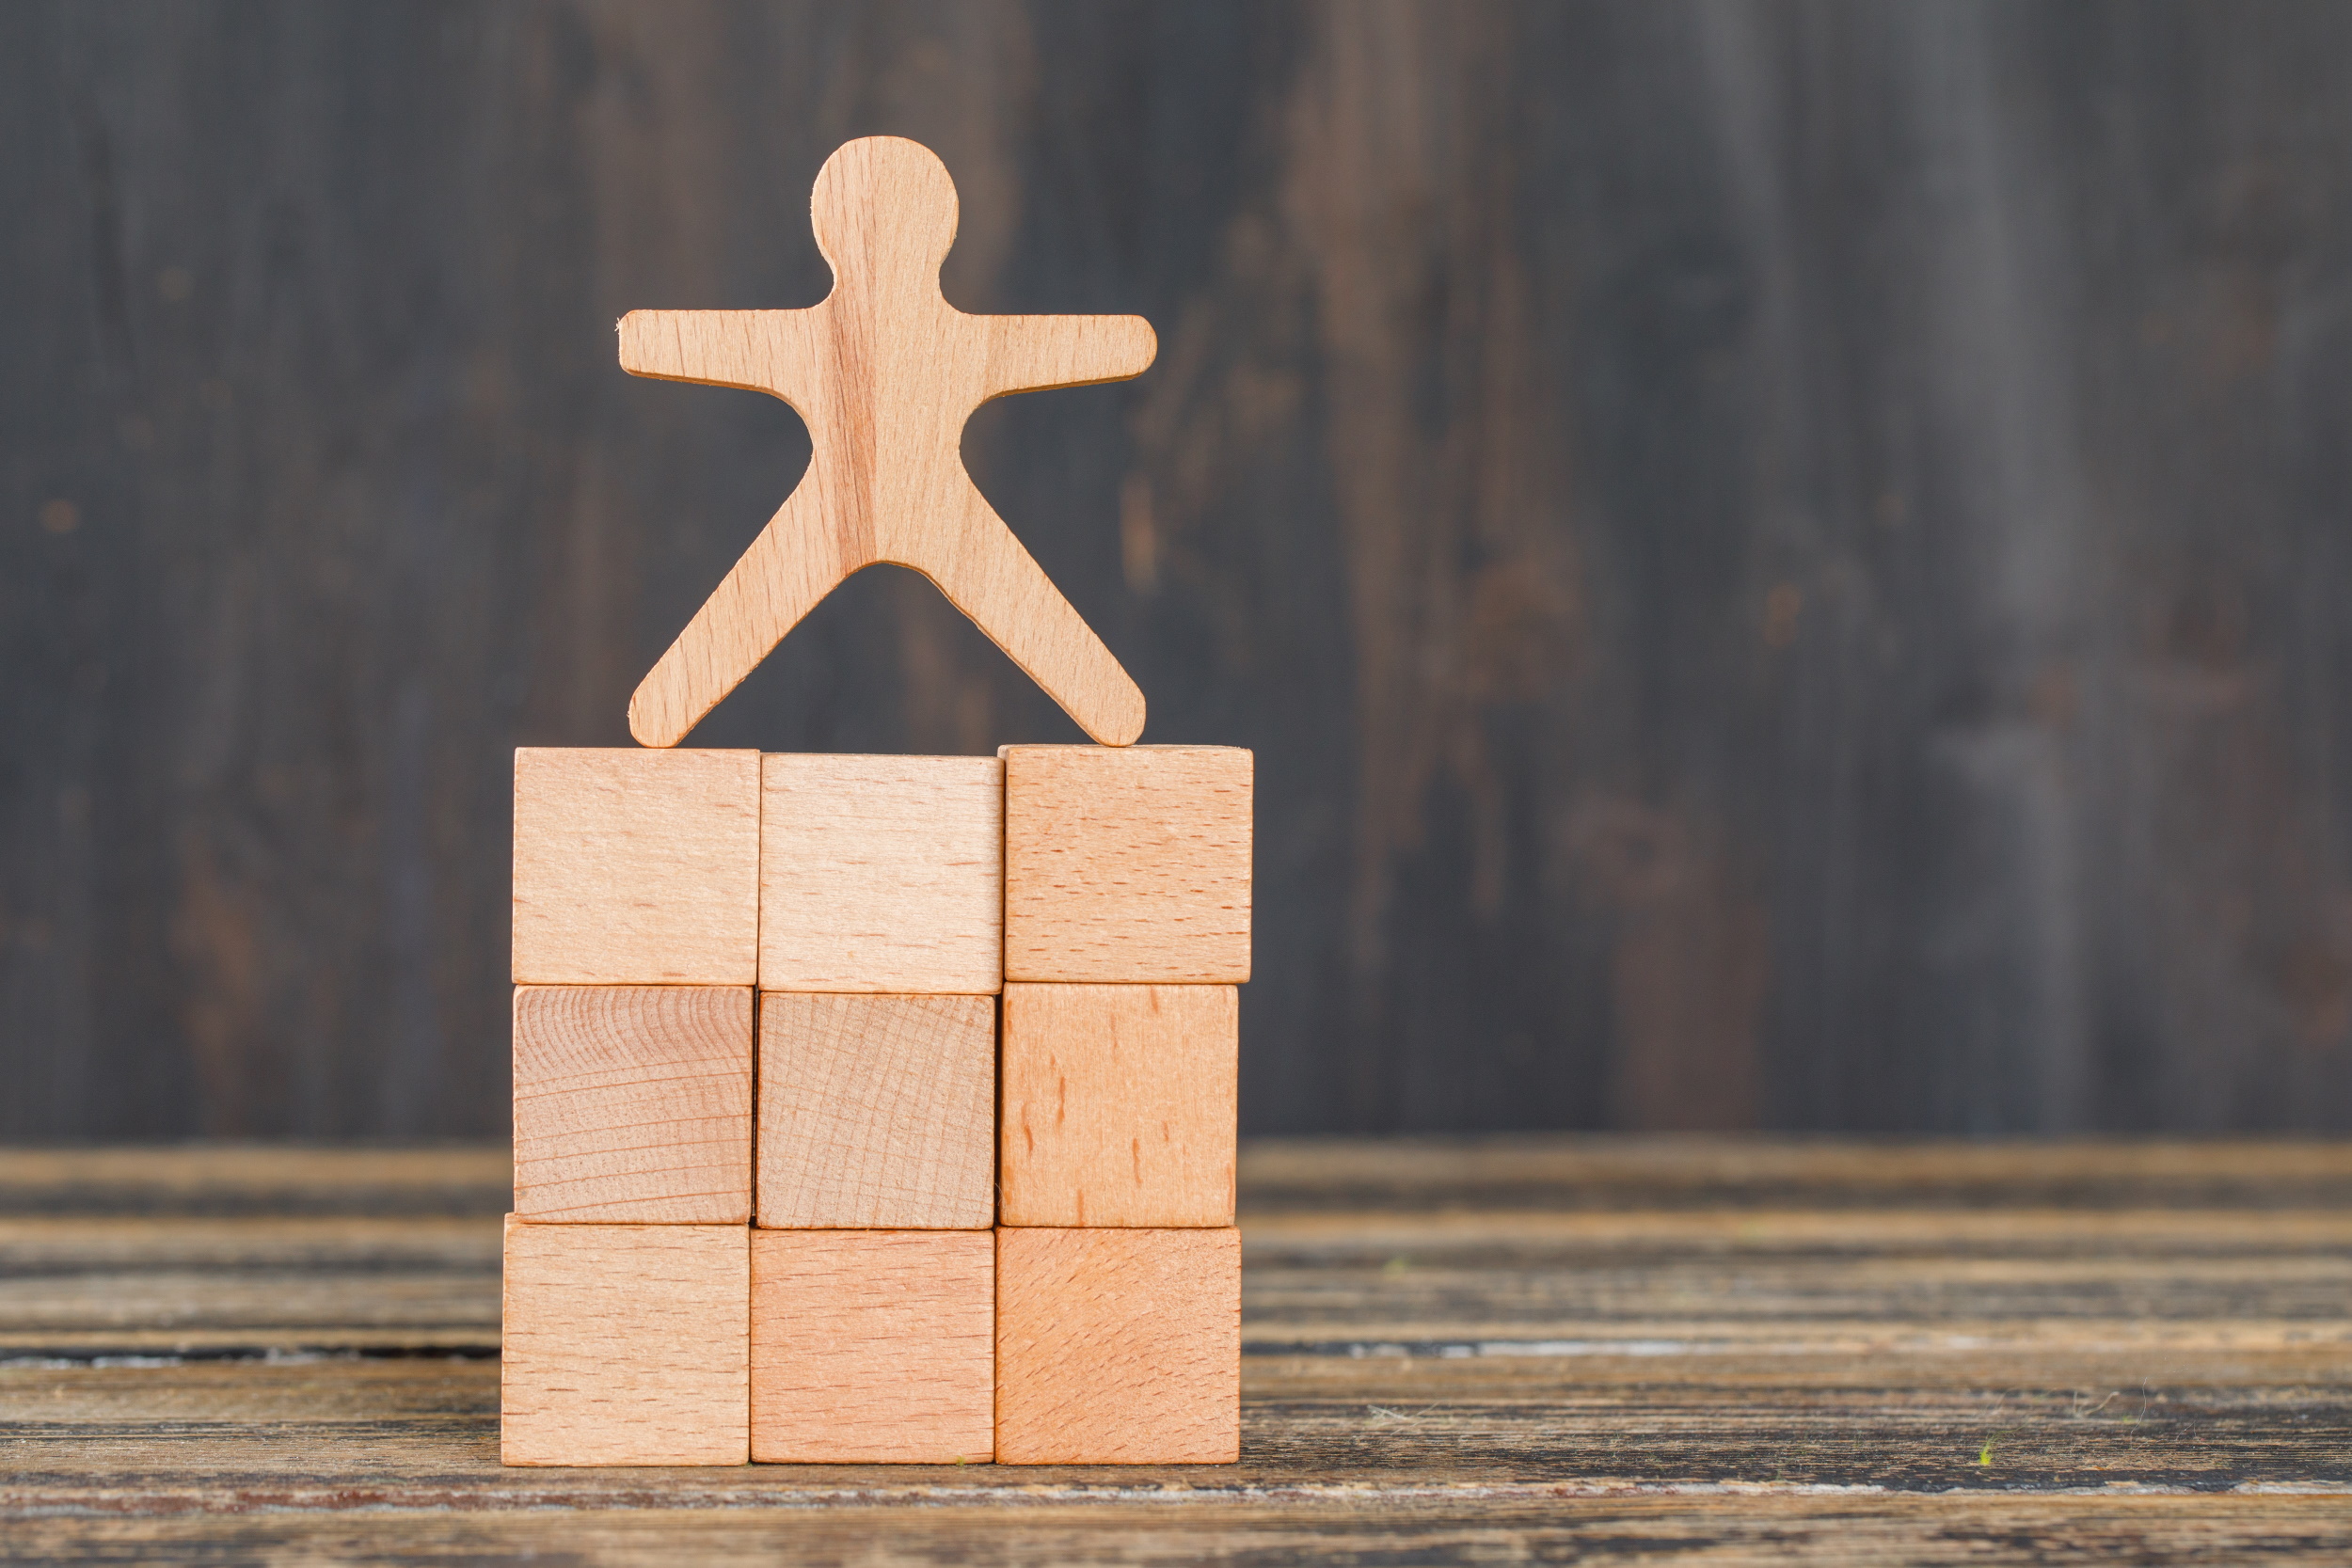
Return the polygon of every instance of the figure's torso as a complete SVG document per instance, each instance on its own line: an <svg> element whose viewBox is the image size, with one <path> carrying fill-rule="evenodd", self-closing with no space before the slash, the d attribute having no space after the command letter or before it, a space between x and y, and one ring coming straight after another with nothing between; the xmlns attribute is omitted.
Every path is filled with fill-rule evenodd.
<svg viewBox="0 0 2352 1568"><path fill-rule="evenodd" d="M813 448L810 476L822 515L842 543L846 571L882 560L921 567L924 556L948 546L971 501L977 499L960 458L964 420L985 395L988 335L980 318L965 316L936 295L914 307L901 297L876 310L872 295L838 291L813 313L812 385L787 395L808 423Z"/></svg>

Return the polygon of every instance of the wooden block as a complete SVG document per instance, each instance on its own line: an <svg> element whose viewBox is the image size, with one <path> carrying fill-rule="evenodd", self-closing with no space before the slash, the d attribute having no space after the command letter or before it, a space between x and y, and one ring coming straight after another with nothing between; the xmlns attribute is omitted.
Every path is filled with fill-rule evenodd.
<svg viewBox="0 0 2352 1568"><path fill-rule="evenodd" d="M755 979L758 916L759 755L755 752L520 748L515 757L513 980L522 984L752 985Z"/></svg>
<svg viewBox="0 0 2352 1568"><path fill-rule="evenodd" d="M877 561L917 568L1098 741L1124 746L1141 733L1146 705L1138 689L974 485L961 460L961 429L978 404L1009 393L1126 379L1144 371L1157 353L1154 332L1140 317L966 315L943 299L937 273L957 231L958 197L944 164L921 145L898 137L864 137L837 148L819 171L809 208L816 239L834 276L832 294L816 308L776 310L633 310L619 323L619 362L633 374L770 392L791 404L806 423L812 452L802 481L632 696L630 732L646 746L673 746L838 582Z"/></svg>
<svg viewBox="0 0 2352 1568"><path fill-rule="evenodd" d="M1009 983L1003 997L1000 1224L1025 1227L1227 1227L1232 1225L1237 1100L1238 992L1233 987Z"/></svg>
<svg viewBox="0 0 2352 1568"><path fill-rule="evenodd" d="M535 1225L509 1215L506 1226L501 1371L501 1461L508 1465L739 1465L748 1461L750 1231L743 1227Z"/></svg>
<svg viewBox="0 0 2352 1568"><path fill-rule="evenodd" d="M925 757L771 753L763 759L759 984L766 990L993 993L1001 989L1003 971L1003 764L995 757Z"/></svg>
<svg viewBox="0 0 2352 1568"><path fill-rule="evenodd" d="M754 1032L754 991L748 987L603 986L516 988L514 1001L514 1211L527 1220L745 1225L751 1218Z"/></svg>
<svg viewBox="0 0 2352 1568"><path fill-rule="evenodd" d="M1230 1463L1238 1460L1240 1243L1235 1229L1005 1228L997 1230L996 1459L1013 1464L1138 1464Z"/></svg>
<svg viewBox="0 0 2352 1568"><path fill-rule="evenodd" d="M985 1229L993 1221L996 1000L987 996L899 996L769 992L761 994L756 1218L762 1228Z"/></svg>
<svg viewBox="0 0 2352 1568"><path fill-rule="evenodd" d="M1010 980L1129 983L1240 983L1249 977L1253 753L1234 748L1013 746L1001 749L1006 765L1005 974Z"/></svg>
<svg viewBox="0 0 2352 1568"><path fill-rule="evenodd" d="M752 1243L751 1450L754 1461L814 1463L977 1463L993 1456L994 1246L987 1231L809 1230L755 1232Z"/></svg>

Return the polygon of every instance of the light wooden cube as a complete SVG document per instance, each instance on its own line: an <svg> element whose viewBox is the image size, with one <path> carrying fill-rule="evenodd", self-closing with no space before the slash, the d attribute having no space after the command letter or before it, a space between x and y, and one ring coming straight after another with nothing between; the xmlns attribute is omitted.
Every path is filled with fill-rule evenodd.
<svg viewBox="0 0 2352 1568"><path fill-rule="evenodd" d="M989 1461L993 1452L993 1242L987 1231L805 1230L755 1232L752 1242L751 1450L754 1461L823 1463L973 1463Z"/></svg>
<svg viewBox="0 0 2352 1568"><path fill-rule="evenodd" d="M1239 984L1249 976L1253 756L1248 750L1202 747L1011 746L1002 750L1006 767L1005 976L1011 981Z"/></svg>
<svg viewBox="0 0 2352 1568"><path fill-rule="evenodd" d="M509 1216L506 1224L501 1375L501 1460L511 1465L668 1465L744 1464L749 1454L750 1230L744 1227L540 1225Z"/></svg>
<svg viewBox="0 0 2352 1568"><path fill-rule="evenodd" d="M1230 1227L1233 1222L1237 1087L1238 993L1232 986L1076 985L1012 982L1003 994L1000 1224L1024 1227Z"/></svg>
<svg viewBox="0 0 2352 1568"><path fill-rule="evenodd" d="M532 1221L744 1225L751 1217L755 992L748 987L517 987L514 999L514 1175L516 1212Z"/></svg>
<svg viewBox="0 0 2352 1568"><path fill-rule="evenodd" d="M763 1228L986 1229L994 1216L995 997L955 995L887 995L768 992L761 995L756 1219Z"/></svg>
<svg viewBox="0 0 2352 1568"><path fill-rule="evenodd" d="M1240 1243L1235 1229L1001 1228L997 1238L996 1457L1000 1464L1140 1464L1230 1463L1239 1459Z"/></svg>
<svg viewBox="0 0 2352 1568"><path fill-rule="evenodd" d="M758 932L759 768L755 751L520 748L515 755L513 980L520 984L752 985L755 979Z"/></svg>
<svg viewBox="0 0 2352 1568"><path fill-rule="evenodd" d="M1003 971L1003 767L996 757L917 757L770 753L763 760L759 985L765 990L993 994L1001 989Z"/></svg>

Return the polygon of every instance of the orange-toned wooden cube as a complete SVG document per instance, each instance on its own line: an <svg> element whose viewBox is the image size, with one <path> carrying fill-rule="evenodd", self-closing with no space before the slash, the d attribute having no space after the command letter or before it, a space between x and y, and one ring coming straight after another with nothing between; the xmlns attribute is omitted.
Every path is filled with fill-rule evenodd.
<svg viewBox="0 0 2352 1568"><path fill-rule="evenodd" d="M1079 985L1014 982L1003 995L1000 1224L1027 1227L1224 1227L1233 1224L1239 998L1231 986Z"/></svg>
<svg viewBox="0 0 2352 1568"><path fill-rule="evenodd" d="M994 757L769 753L762 760L759 984L764 990L914 993L995 993L1003 981L1003 764Z"/></svg>
<svg viewBox="0 0 2352 1568"><path fill-rule="evenodd" d="M1240 1243L1234 1229L1007 1228L997 1230L996 1459L1013 1464L1140 1464L1228 1463L1238 1459Z"/></svg>
<svg viewBox="0 0 2352 1568"><path fill-rule="evenodd" d="M993 1243L988 1231L762 1230L752 1238L751 1445L754 1461L828 1463L970 1463L989 1460L993 1449Z"/></svg>
<svg viewBox="0 0 2352 1568"><path fill-rule="evenodd" d="M505 1230L501 1372L501 1460L508 1465L740 1465L749 1453L750 1229L744 1227L532 1224L509 1215Z"/></svg>
<svg viewBox="0 0 2352 1568"><path fill-rule="evenodd" d="M512 980L519 984L623 984L752 985L755 980L758 932L759 753L748 751L521 748L515 756Z"/></svg>
<svg viewBox="0 0 2352 1568"><path fill-rule="evenodd" d="M1253 757L1248 750L1208 747L1013 746L1005 748L1005 977L1024 981L1232 984L1249 978Z"/></svg>

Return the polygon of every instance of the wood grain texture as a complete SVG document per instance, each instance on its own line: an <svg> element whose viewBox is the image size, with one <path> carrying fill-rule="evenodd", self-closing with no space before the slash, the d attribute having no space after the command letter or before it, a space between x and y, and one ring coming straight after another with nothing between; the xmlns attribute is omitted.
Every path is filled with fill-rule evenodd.
<svg viewBox="0 0 2352 1568"><path fill-rule="evenodd" d="M760 986L768 990L992 993L1001 989L1003 969L1003 764L994 757L919 757L770 753L761 762Z"/></svg>
<svg viewBox="0 0 2352 1568"><path fill-rule="evenodd" d="M1242 1252L1239 1232L1230 1229L998 1229L997 1246L996 1362L996 1456L1005 1464L1228 1464L1239 1458Z"/></svg>
<svg viewBox="0 0 2352 1568"><path fill-rule="evenodd" d="M2352 249L2352 15L2341 3L1718 6L1688 1L914 0L882 8L737 0L431 8L191 0L154 8L20 0L0 8L0 299L30 302L0 363L0 625L11 629L0 816L0 1133L38 1139L505 1135L510 746L628 746L627 697L774 512L808 451L798 416L772 397L635 379L615 367L612 324L632 307L814 306L832 285L806 222L816 171L845 138L897 133L938 150L964 198L945 295L965 311L1135 313L1157 325L1161 356L1137 381L984 404L962 445L972 479L1151 698L1149 738L1255 747L1262 843L1243 1116L1256 1133L1726 1126L1921 1134L2352 1129L2352 653L2324 585L2352 579L2342 255ZM845 582L693 733L690 744L830 752L977 752L1083 733L914 572L881 567Z"/></svg>
<svg viewBox="0 0 2352 1568"><path fill-rule="evenodd" d="M1238 991L1223 986L1103 986L1013 983L1004 991L1001 1034L1000 1224L1009 1226L1086 1227L1224 1227L1233 1224L1238 1056Z"/></svg>
<svg viewBox="0 0 2352 1568"><path fill-rule="evenodd" d="M751 1452L754 1462L951 1464L986 1462L993 1453L994 1243L988 1232L756 1231L752 1240Z"/></svg>
<svg viewBox="0 0 2352 1568"><path fill-rule="evenodd" d="M495 1215L302 1214L293 1218L248 1211L232 1217L142 1216L135 1212L0 1221L0 1251L9 1261L0 1283L0 1364L14 1357L186 1357L239 1361L321 1354L495 1357L500 1338L501 1220Z"/></svg>
<svg viewBox="0 0 2352 1568"><path fill-rule="evenodd" d="M749 1231L745 1227L537 1225L509 1215L505 1226L501 1383L500 1459L508 1465L740 1465L748 1459Z"/></svg>
<svg viewBox="0 0 2352 1568"><path fill-rule="evenodd" d="M310 1214L501 1214L511 1209L512 1167L507 1147L472 1144L367 1148L212 1143L177 1146L0 1146L0 1213L63 1215L78 1213L181 1216L260 1213L275 1218Z"/></svg>
<svg viewBox="0 0 2352 1568"><path fill-rule="evenodd" d="M1486 1138L1254 1139L1243 1145L1239 1180L1255 1213L1399 1212L1422 1208L1517 1212L1642 1209L1691 1210L1899 1208L1990 1215L2024 1210L2099 1212L2161 1207L2199 1212L2352 1212L2352 1141L2088 1139L2055 1140L1896 1140L1727 1138L1687 1134L1490 1136Z"/></svg>
<svg viewBox="0 0 2352 1568"><path fill-rule="evenodd" d="M1121 750L1053 746L1010 746L1001 749L1006 768L1006 879L1005 971L1008 979L1048 981L1239 983L1250 978L1254 756L1235 748L1160 746Z"/></svg>
<svg viewBox="0 0 2352 1568"><path fill-rule="evenodd" d="M1876 1497L1795 1491L1730 1496L1675 1485L1587 1492L1549 1484L1432 1491L1415 1487L1283 1488L1269 1494L1187 1496L1165 1481L1166 1500L1097 1497L980 1503L930 1492L820 1510L797 1497L713 1508L592 1507L564 1512L404 1513L392 1526L380 1513L237 1512L202 1516L30 1520L16 1528L27 1558L48 1562L143 1557L466 1565L564 1560L665 1568L684 1559L720 1568L765 1568L782 1559L820 1568L930 1568L945 1560L982 1568L1220 1562L1563 1560L1597 1568L1651 1568L1662 1561L1740 1563L1795 1560L1825 1568L1885 1568L1889 1564L2042 1566L2057 1561L2338 1563L2352 1547L2352 1531L2337 1497Z"/></svg>
<svg viewBox="0 0 2352 1568"><path fill-rule="evenodd" d="M514 1013L514 1211L532 1221L745 1224L751 1219L755 993L749 987L517 987Z"/></svg>
<svg viewBox="0 0 2352 1568"><path fill-rule="evenodd" d="M761 1227L982 1228L994 1214L995 1000L986 996L898 996L767 992L760 996L756 1215Z"/></svg>
<svg viewBox="0 0 2352 1568"><path fill-rule="evenodd" d="M806 476L630 698L631 734L647 746L674 746L834 587L866 565L890 562L920 570L1091 736L1123 746L1142 733L1144 696L972 483L960 455L965 420L980 404L1004 394L1129 379L1151 365L1157 339L1141 317L969 317L945 301L938 274L958 231L955 184L935 153L907 138L883 136L849 141L824 162L811 197L810 223L835 281L824 303L801 310L632 311L619 323L620 363L634 374L771 392L806 421L812 452Z"/></svg>
<svg viewBox="0 0 2352 1568"><path fill-rule="evenodd" d="M1251 1148L1242 1168L1247 1219L1241 1463L1231 1467L739 1466L642 1472L499 1465L499 1217L451 1218L449 1175L503 1171L497 1149L0 1149L0 1419L9 1433L0 1515L8 1553L44 1563L193 1558L449 1563L566 1555L626 1562L1162 1562L1300 1557L1829 1562L2342 1562L2349 1551L2352 1331L2342 1310L2352 1257L2351 1148L2327 1143L1920 1146L1770 1140L1556 1139L1406 1145L1342 1141ZM407 1298L415 1338L384 1338L389 1299L433 1276L442 1299ZM1348 1191L1390 1167L1407 1177L1351 1227ZM1540 1207L1564 1178L1592 1185L1582 1210ZM1474 1322L1511 1325L1485 1340L1457 1337Z"/></svg>
<svg viewBox="0 0 2352 1568"><path fill-rule="evenodd" d="M751 752L518 748L515 753L513 977L516 983L748 986L755 982L757 958L760 803L758 754Z"/></svg>

